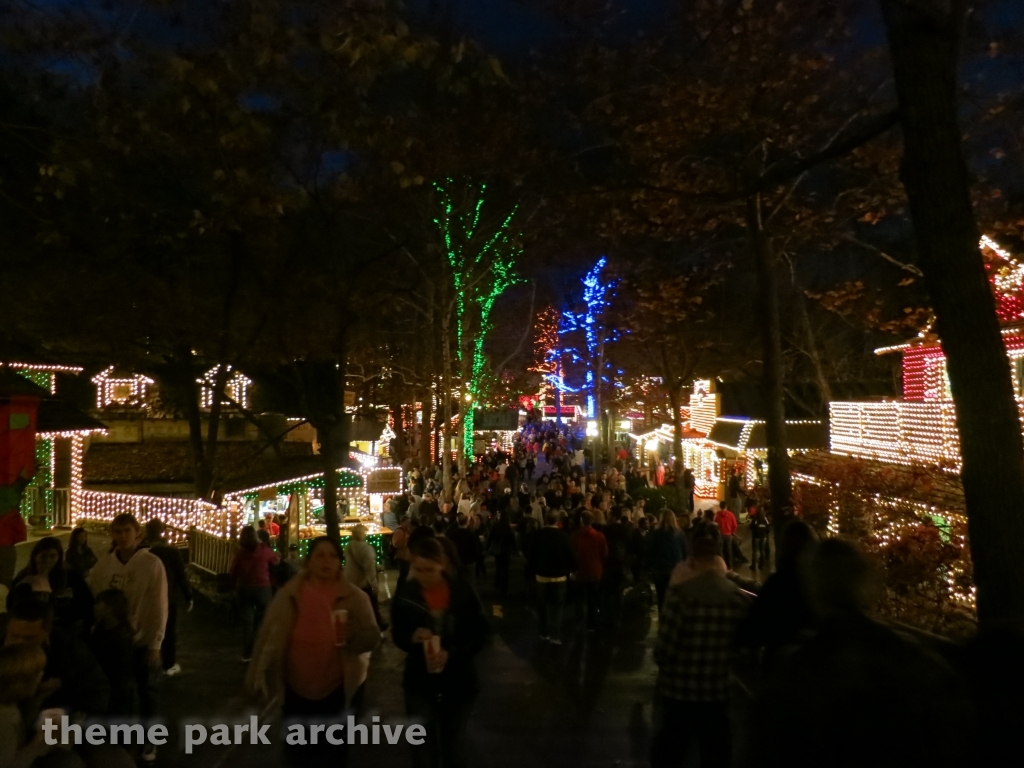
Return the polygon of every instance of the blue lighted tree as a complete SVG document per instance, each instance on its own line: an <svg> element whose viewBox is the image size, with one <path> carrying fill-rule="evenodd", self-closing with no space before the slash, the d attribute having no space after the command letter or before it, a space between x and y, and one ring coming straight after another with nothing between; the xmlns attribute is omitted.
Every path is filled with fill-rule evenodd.
<svg viewBox="0 0 1024 768"><path fill-rule="evenodd" d="M605 317L619 281L606 277L607 258L602 256L581 280L582 292L579 299L572 295L568 296L562 313L559 334L565 340L563 351L574 364L583 365L584 375L582 385L574 388L567 385L562 375L551 382L563 392L586 392L587 418L596 418L600 404L601 385L612 382L608 374L610 367L605 347L619 338L619 331L605 323Z"/></svg>

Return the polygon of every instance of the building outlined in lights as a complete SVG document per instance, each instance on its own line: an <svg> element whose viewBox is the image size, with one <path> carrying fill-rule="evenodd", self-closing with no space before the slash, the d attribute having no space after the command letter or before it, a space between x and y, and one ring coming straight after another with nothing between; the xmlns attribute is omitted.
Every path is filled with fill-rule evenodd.
<svg viewBox="0 0 1024 768"><path fill-rule="evenodd" d="M955 472L960 468L959 438L944 353L938 337L928 328L910 341L876 350L876 354L902 354L902 399L856 402L834 402L830 404L830 452L835 454L906 465L932 465ZM981 246L993 290L1018 402L1024 404L1024 265L984 236Z"/></svg>
<svg viewBox="0 0 1024 768"><path fill-rule="evenodd" d="M908 534L927 516L961 547L965 544L966 509L960 477L961 459L955 409L942 345L930 326L909 341L875 350L876 354L901 354L902 398L830 402L829 452L812 452L793 458L791 465L798 508L802 494L815 498L815 488L830 493L829 530L838 533L837 513L842 512L840 498L874 518L872 536L884 545ZM1024 416L1024 265L985 236L979 244L990 279L1019 407ZM974 590L967 575L969 565L961 559L950 566L946 574L953 599L968 607L974 604ZM842 478L858 487L842 487Z"/></svg>
<svg viewBox="0 0 1024 768"><path fill-rule="evenodd" d="M53 525L69 525L74 518L74 491L82 489L83 457L88 442L92 437L104 434L106 429L104 424L57 397L58 375L76 375L82 372L81 367L62 365L13 361L0 363L0 379L12 374L16 377L5 384L8 389L23 380L21 393L39 397L35 442L36 474L22 495L21 513L28 523L42 527Z"/></svg>
<svg viewBox="0 0 1024 768"><path fill-rule="evenodd" d="M767 469L767 450L765 421L749 415L724 415L723 394L719 390L725 387L736 393L741 387L723 385L711 380L696 380L689 398L688 419L683 421L682 446L682 465L694 472L695 494L701 498L724 499L729 478L734 469L742 475L744 487L749 491L765 481ZM666 462L674 441L672 424L663 424L644 433L632 433L628 436L634 441L636 458L649 467L656 457ZM790 453L825 447L826 426L819 420L787 420L787 446ZM729 403L729 413L738 414L744 410L736 403Z"/></svg>

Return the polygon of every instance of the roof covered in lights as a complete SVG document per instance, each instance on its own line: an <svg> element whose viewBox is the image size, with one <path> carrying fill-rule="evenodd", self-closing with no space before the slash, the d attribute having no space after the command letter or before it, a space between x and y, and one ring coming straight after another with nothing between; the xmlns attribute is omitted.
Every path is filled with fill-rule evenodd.
<svg viewBox="0 0 1024 768"><path fill-rule="evenodd" d="M62 400L46 398L40 401L37 420L37 434L95 433L107 431L105 424Z"/></svg>
<svg viewBox="0 0 1024 768"><path fill-rule="evenodd" d="M737 451L750 450L763 450L767 448L767 435L764 421L728 418L718 418L708 436L708 442ZM814 420L786 420L786 447L790 449L822 449L828 446L829 436L826 422Z"/></svg>
<svg viewBox="0 0 1024 768"><path fill-rule="evenodd" d="M60 435L85 434L107 431L104 424L63 400L53 397L48 390L42 388L11 368L7 367L0 367L0 396L26 396L39 398L36 433L43 435Z"/></svg>

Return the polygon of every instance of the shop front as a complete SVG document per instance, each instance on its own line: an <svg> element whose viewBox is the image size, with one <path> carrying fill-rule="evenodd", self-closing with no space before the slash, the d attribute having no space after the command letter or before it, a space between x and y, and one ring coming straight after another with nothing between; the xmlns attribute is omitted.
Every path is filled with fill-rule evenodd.
<svg viewBox="0 0 1024 768"><path fill-rule="evenodd" d="M287 540L298 544L299 555L304 558L310 541L327 534L324 503L324 474L317 474L232 492L225 496L224 505L237 509L242 523L255 526L269 514L283 520L288 529ZM378 564L382 564L387 540L393 532L382 525L383 498L402 493L402 472L395 467L375 470L340 469L337 473L338 482L337 497L339 522L343 547L353 527L362 524L367 530L367 540L377 550Z"/></svg>

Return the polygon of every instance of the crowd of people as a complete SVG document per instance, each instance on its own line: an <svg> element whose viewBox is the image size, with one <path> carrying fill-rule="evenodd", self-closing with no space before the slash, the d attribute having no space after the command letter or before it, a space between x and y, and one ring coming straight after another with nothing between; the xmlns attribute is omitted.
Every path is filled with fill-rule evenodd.
<svg viewBox="0 0 1024 768"><path fill-rule="evenodd" d="M107 745L76 744L74 750L46 743L36 721L42 712L59 719L62 714L80 726L88 719L102 717L121 722L152 719L159 714L159 678L181 672L175 656L177 610L191 608L192 594L179 551L165 542L162 522L153 519L143 529L133 515L116 516L109 528L110 550L100 557L91 549L85 529L73 530L66 554L58 537L45 537L35 544L27 566L15 576L7 597L0 653L0 698L3 707L0 765L76 767L133 765L133 757L149 762L156 757L152 746L137 745L133 752Z"/></svg>
<svg viewBox="0 0 1024 768"><path fill-rule="evenodd" d="M246 688L255 698L277 702L282 722L328 723L362 709L372 654L387 637L406 655L402 683L406 718L427 727L426 746L411 750L416 766L467 766L467 730L481 687L475 661L491 634L480 591L498 600L523 599L535 610L538 641L552 649L597 635L642 642L655 616L652 768L681 765L692 757L703 768L732 766L745 745L750 764L949 765L961 758L974 722L958 676L948 662L908 636L869 618L875 574L864 556L846 541L818 539L804 522L791 522L782 533L774 569L769 546L771 526L765 510L741 497L649 511L640 493L641 477L622 457L600 469L586 463L577 434L531 419L506 450L492 450L454 479L447 495L438 467L407 468L410 492L391 499L381 522L393 530L385 556L398 573L391 601L381 601L378 555L359 525L342 544L328 537L312 540L303 563L275 519L242 530L230 571L234 581ZM180 672L175 652L177 615L192 606L192 588L177 550L166 543L159 520L142 527L131 515L119 515L110 526L111 550L97 557L84 530L74 530L67 553L57 538L40 539L9 592L0 651L0 768L113 766L154 759L154 749L45 745L36 724L39 713L59 711L80 723L97 716L148 721L160 714L160 679ZM289 762L306 767L345 764L345 748L322 744L287 747ZM733 737L738 680L743 681L752 717L742 742ZM955 723L956 737L937 750L928 732ZM883 728L851 737L848 724L874 721ZM814 748L794 750L780 735L798 736ZM810 725L795 731L793 718Z"/></svg>

